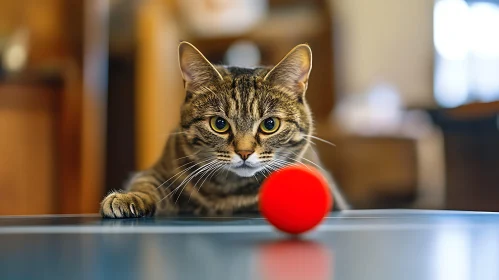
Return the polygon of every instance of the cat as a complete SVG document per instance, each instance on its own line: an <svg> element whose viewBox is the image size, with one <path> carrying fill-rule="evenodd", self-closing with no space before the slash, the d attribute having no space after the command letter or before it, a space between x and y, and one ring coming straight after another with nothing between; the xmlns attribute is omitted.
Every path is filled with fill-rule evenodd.
<svg viewBox="0 0 499 280"><path fill-rule="evenodd" d="M241 68L211 64L195 46L185 41L180 43L178 48L179 64L185 88L185 100L182 106L180 124L177 130L169 136L162 156L151 168L138 173L130 179L125 191L116 191L107 195L101 203L100 215L107 218L126 218L159 215L230 215L258 211L258 191L261 183L271 172L290 164L307 164L319 166L319 159L310 146L313 132L313 122L310 109L305 99L309 76L312 68L312 51L308 45L302 44L295 47L274 67ZM324 175L328 178L335 201L335 210L349 209L348 204L330 175L324 171Z"/></svg>

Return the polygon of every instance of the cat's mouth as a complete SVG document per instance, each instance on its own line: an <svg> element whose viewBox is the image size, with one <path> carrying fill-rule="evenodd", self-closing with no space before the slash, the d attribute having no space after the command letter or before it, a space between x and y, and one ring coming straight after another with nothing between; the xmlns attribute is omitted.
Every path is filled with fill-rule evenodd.
<svg viewBox="0 0 499 280"><path fill-rule="evenodd" d="M253 166L255 165L247 162L244 162L240 164L234 167L237 168L256 168L256 166Z"/></svg>
<svg viewBox="0 0 499 280"><path fill-rule="evenodd" d="M253 164L245 162L242 163L238 165L232 166L231 165L230 170L233 172L242 177L250 177L257 173L257 172L261 170L261 166L256 166Z"/></svg>

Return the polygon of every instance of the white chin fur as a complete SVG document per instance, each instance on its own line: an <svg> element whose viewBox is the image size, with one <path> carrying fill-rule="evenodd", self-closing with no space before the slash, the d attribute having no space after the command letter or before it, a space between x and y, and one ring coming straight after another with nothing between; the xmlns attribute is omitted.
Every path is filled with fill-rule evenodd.
<svg viewBox="0 0 499 280"><path fill-rule="evenodd" d="M260 170L255 168L250 169L246 168L232 168L229 170L241 177L250 177L256 174L256 173Z"/></svg>

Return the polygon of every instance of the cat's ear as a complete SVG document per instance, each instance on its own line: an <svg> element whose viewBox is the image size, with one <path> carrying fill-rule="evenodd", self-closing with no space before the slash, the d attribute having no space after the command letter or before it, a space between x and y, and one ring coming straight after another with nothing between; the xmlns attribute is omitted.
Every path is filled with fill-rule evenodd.
<svg viewBox="0 0 499 280"><path fill-rule="evenodd" d="M307 44L300 44L292 49L273 69L268 72L264 78L264 80L279 86L283 86L299 94L304 94L308 85L308 81L312 66L312 52L310 48Z"/></svg>
<svg viewBox="0 0 499 280"><path fill-rule="evenodd" d="M178 48L178 52L179 64L184 82L184 87L193 89L201 85L208 83L212 83L218 81L222 81L223 79L221 75L209 61L205 57L199 50L190 43L184 41L179 44Z"/></svg>

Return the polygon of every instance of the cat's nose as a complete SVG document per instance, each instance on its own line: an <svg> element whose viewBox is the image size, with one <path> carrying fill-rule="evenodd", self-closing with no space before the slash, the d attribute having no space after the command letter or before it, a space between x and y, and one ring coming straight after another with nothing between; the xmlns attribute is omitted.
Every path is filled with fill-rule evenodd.
<svg viewBox="0 0 499 280"><path fill-rule="evenodd" d="M255 151L247 150L239 150L235 152L242 158L240 159L246 160L250 157L249 156Z"/></svg>

